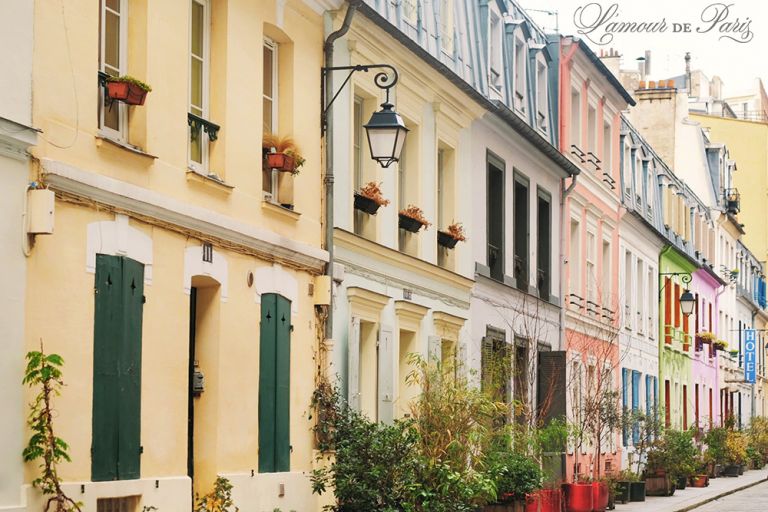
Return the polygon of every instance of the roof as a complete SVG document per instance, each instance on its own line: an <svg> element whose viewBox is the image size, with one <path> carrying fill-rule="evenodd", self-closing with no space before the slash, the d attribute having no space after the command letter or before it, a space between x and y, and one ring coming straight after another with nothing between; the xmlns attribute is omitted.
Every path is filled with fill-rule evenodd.
<svg viewBox="0 0 768 512"><path fill-rule="evenodd" d="M605 65L602 61L583 40L574 36L568 36L578 42L580 48L597 69L627 102L630 106L635 106L636 102L629 92L625 89L618 79L614 75Z"/></svg>

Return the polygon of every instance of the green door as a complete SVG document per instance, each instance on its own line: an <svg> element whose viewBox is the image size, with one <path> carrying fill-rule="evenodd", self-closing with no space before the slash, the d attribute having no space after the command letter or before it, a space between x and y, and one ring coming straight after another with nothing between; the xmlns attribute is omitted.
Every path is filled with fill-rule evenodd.
<svg viewBox="0 0 768 512"><path fill-rule="evenodd" d="M280 295L272 294L264 294L261 298L259 401L259 472L284 472L290 470L290 403L290 301Z"/></svg>
<svg viewBox="0 0 768 512"><path fill-rule="evenodd" d="M140 454L141 344L143 301L143 280L144 268L142 264L128 258L98 254L96 260L95 295L94 352L92 443L92 481L127 479L136 479L140 477Z"/></svg>

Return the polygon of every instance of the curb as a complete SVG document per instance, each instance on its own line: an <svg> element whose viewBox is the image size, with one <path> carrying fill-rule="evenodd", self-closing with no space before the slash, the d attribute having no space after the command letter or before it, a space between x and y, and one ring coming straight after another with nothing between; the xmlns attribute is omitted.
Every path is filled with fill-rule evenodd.
<svg viewBox="0 0 768 512"><path fill-rule="evenodd" d="M720 494L706 499L702 501L684 508L679 509L673 512L688 512L711 502L735 493L752 487L763 483L768 482L768 477L764 478L737 488L731 489Z"/></svg>

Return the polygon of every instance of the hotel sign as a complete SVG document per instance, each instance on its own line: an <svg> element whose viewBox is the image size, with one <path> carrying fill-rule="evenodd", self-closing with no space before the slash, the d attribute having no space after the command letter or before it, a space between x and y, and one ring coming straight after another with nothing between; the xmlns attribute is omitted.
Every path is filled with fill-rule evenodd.
<svg viewBox="0 0 768 512"><path fill-rule="evenodd" d="M744 361L745 381L748 383L755 383L756 379L756 345L757 347L756 332L754 329L746 329L744 332L745 336L744 353Z"/></svg>

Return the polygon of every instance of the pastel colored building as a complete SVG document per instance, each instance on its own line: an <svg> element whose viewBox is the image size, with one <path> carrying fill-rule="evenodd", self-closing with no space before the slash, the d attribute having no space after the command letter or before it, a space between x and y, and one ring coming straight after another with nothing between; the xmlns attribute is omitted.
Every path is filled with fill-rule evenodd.
<svg viewBox="0 0 768 512"><path fill-rule="evenodd" d="M319 349L315 302L328 303L312 287L329 259L321 244L320 72L324 36L322 10L315 2L268 2L189 0L154 2L143 0L65 1L55 7L38 2L34 18L33 123L45 133L33 150L35 161L28 174L56 193L54 235L37 236L28 261L25 347L32 351L43 339L47 351L63 355L65 388L56 401L56 433L69 443L72 461L58 467L64 490L91 510L191 509L192 494L209 492L218 474L232 481L234 501L244 510L312 510L320 508L305 474L314 467L312 422L306 414L315 385L315 354ZM263 169L262 136L270 132L295 139L306 162L298 175L275 177L271 169ZM127 73L153 86L143 106L131 106L109 97L104 81ZM27 487L28 510L40 510L40 493ZM36 464L28 464L23 475L27 484L37 475ZM20 368L23 354L13 357Z"/></svg>
<svg viewBox="0 0 768 512"><path fill-rule="evenodd" d="M619 288L619 240L620 170L622 154L620 146L621 111L634 103L633 99L584 41L574 37L552 37L552 44L556 51L559 69L559 147L582 171L564 202L564 228L568 234L565 249L564 279L567 284L565 344L568 352L569 392L569 418L579 420L585 393L602 393L619 387L619 328L621 320ZM621 444L617 433L604 440L602 460L598 461L593 458L598 451L596 446L586 446L569 454L569 473L599 475L621 466Z"/></svg>

